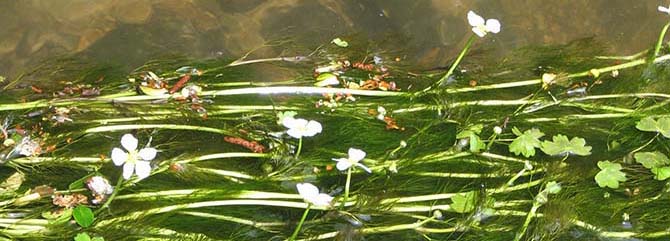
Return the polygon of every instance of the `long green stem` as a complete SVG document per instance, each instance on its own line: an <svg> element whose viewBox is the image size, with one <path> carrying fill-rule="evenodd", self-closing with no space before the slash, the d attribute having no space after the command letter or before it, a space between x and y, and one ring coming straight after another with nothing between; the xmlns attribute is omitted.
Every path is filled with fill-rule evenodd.
<svg viewBox="0 0 670 241"><path fill-rule="evenodd" d="M291 241L295 240L304 222L305 221L310 209L311 205L308 205L303 214L300 221L299 222L291 237L288 239Z"/></svg>
<svg viewBox="0 0 670 241"><path fill-rule="evenodd" d="M515 236L515 237L514 241L519 241L524 235L530 223L530 222L535 215L538 209L541 205L542 204L536 203L535 202L531 209L528 213L525 220L524 224L521 229Z"/></svg>
<svg viewBox="0 0 670 241"><path fill-rule="evenodd" d="M350 188L350 184L352 172L353 165L352 167L348 168L346 181L345 186L345 191L342 203L341 204L341 208L343 208L348 199L349 195Z"/></svg>
<svg viewBox="0 0 670 241"><path fill-rule="evenodd" d="M457 58L443 77L439 79L435 85L436 87L439 86L443 85L445 81L447 81L449 78L453 73L455 69L460 63L467 52L471 46L475 39L475 35L471 35L467 41L465 46ZM432 87L429 86L429 87L423 90L423 92L429 91Z"/></svg>
<svg viewBox="0 0 670 241"><path fill-rule="evenodd" d="M298 158L301 152L303 142L303 138L301 137L300 136L298 146L295 156L296 160Z"/></svg>
<svg viewBox="0 0 670 241"><path fill-rule="evenodd" d="M670 22L663 27L663 28L659 36L658 40L654 49L654 52L652 58L655 58L658 54L660 51L664 39L668 29L670 26Z"/></svg>
<svg viewBox="0 0 670 241"><path fill-rule="evenodd" d="M114 186L114 190L112 193L101 207L95 211L95 213L96 215L100 213L103 210L107 208L112 201L116 196L120 190L122 186L124 179L122 175L120 175L116 185Z"/></svg>

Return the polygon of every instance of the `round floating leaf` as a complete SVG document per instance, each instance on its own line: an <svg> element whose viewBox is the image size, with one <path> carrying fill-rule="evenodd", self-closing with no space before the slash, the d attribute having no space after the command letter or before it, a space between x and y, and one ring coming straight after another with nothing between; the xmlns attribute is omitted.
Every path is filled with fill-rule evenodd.
<svg viewBox="0 0 670 241"><path fill-rule="evenodd" d="M340 47L347 47L349 46L348 42L339 38L335 38L330 42Z"/></svg>
<svg viewBox="0 0 670 241"><path fill-rule="evenodd" d="M656 151L654 152L643 152L635 153L634 156L635 160L646 168L650 169L663 166L670 164L670 160L667 156L660 152Z"/></svg>
<svg viewBox="0 0 670 241"><path fill-rule="evenodd" d="M466 193L460 193L452 197L451 199L453 203L450 206L453 211L460 213L468 213L475 209L474 208L476 203L475 198L475 194L474 190Z"/></svg>
<svg viewBox="0 0 670 241"><path fill-rule="evenodd" d="M660 180L665 180L669 178L670 178L670 166L666 166L664 167L660 167L652 168L651 170L655 175L655 179Z"/></svg>
<svg viewBox="0 0 670 241"><path fill-rule="evenodd" d="M651 117L646 117L642 119L637 123L636 128L642 131L657 132L661 133L661 134L667 138L670 138L670 117L665 116L667 117L662 117L657 120L655 120Z"/></svg>
<svg viewBox="0 0 670 241"><path fill-rule="evenodd" d="M77 241L92 241L90 236L86 233L79 233L75 236L74 240Z"/></svg>
<svg viewBox="0 0 670 241"><path fill-rule="evenodd" d="M539 139L545 135L539 130L534 128L521 133L522 132L515 127L511 131L518 136L515 138L509 146L509 151L517 155L521 154L527 158L535 155L535 148L541 147L541 143Z"/></svg>
<svg viewBox="0 0 670 241"><path fill-rule="evenodd" d="M88 227L93 223L94 219L94 214L90 208L86 206L82 205L78 205L80 206L75 207L73 211L73 216L76 222L82 227Z"/></svg>
<svg viewBox="0 0 670 241"><path fill-rule="evenodd" d="M586 146L586 141L582 138L574 137L570 140L564 135L559 134L552 137L553 141L544 141L541 145L541 150L549 155L558 155L573 154L583 156L590 155L591 146Z"/></svg>
<svg viewBox="0 0 670 241"><path fill-rule="evenodd" d="M619 187L619 182L623 182L626 181L625 173L621 172L622 167L620 164L607 161L599 161L597 165L602 170L595 175L595 180L600 187L606 187L615 188L615 189Z"/></svg>

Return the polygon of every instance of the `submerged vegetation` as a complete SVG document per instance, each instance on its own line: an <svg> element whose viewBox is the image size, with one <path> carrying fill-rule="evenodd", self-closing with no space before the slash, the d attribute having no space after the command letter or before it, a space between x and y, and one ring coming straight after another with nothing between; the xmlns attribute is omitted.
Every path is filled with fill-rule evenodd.
<svg viewBox="0 0 670 241"><path fill-rule="evenodd" d="M200 61L177 58L150 62L127 75L110 68L78 65L75 61L43 66L12 81L4 80L0 98L1 133L0 176L0 240L385 240L662 240L670 237L668 208L670 179L670 128L668 46L663 43L667 24L654 47L633 56L608 56L591 40L579 40L564 46L524 48L501 60L481 60L485 70L471 70L466 54L478 39L502 30L499 20L487 20L471 11L467 16L473 32L462 51L446 72L424 73L411 70L395 53L365 50L364 44L337 38L305 56L229 60L217 59ZM268 82L253 80L254 65L271 64L296 72L290 80Z"/></svg>

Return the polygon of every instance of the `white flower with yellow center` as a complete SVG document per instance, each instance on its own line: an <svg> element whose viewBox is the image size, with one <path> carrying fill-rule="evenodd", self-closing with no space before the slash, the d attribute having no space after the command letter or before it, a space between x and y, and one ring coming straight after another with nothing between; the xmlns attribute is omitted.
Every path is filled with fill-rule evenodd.
<svg viewBox="0 0 670 241"><path fill-rule="evenodd" d="M488 33L496 33L500 32L501 28L500 22L496 19L490 19L486 20L472 11L469 11L467 16L469 24L472 26L472 31L480 37L484 37Z"/></svg>
<svg viewBox="0 0 670 241"><path fill-rule="evenodd" d="M137 175L139 180L143 179L149 176L151 171L150 161L154 159L157 153L156 148L144 148L138 151L137 149L138 141L132 134L124 134L121 139L121 144L128 153L119 148L113 148L111 157L115 165L119 166L123 165L123 177L128 180L132 175L134 171Z"/></svg>
<svg viewBox="0 0 670 241"><path fill-rule="evenodd" d="M348 153L348 157L346 158L333 158L333 160L337 162L336 166L338 170L343 171L344 171L350 168L355 165L365 170L366 172L371 173L371 171L369 168L359 162L365 158L366 154L365 152L359 149L353 148L349 148Z"/></svg>
<svg viewBox="0 0 670 241"><path fill-rule="evenodd" d="M299 194L307 203L312 204L316 206L329 206L333 199L333 197L324 193L320 193L317 187L312 184L308 183L297 183L296 186Z"/></svg>
<svg viewBox="0 0 670 241"><path fill-rule="evenodd" d="M322 131L322 127L320 123L312 120L308 121L304 119L298 118L298 119L288 116L282 119L282 124L288 129L287 134L295 138L299 139L305 136L309 137L317 134Z"/></svg>

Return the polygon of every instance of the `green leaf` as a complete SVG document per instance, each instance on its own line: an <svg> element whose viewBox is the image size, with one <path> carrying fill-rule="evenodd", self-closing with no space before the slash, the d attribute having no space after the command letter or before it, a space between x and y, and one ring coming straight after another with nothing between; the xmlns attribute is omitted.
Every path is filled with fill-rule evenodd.
<svg viewBox="0 0 670 241"><path fill-rule="evenodd" d="M623 182L627 180L625 176L625 173L621 172L622 167L620 164L607 161L599 161L597 165L602 170L595 175L595 180L600 187L604 187L617 188L619 187L619 182Z"/></svg>
<svg viewBox="0 0 670 241"><path fill-rule="evenodd" d="M55 212L47 211L42 213L42 217L43 217L48 220L48 224L53 225L65 224L66 223L71 219L73 213L73 209L69 208L65 208L62 212L53 211Z"/></svg>
<svg viewBox="0 0 670 241"><path fill-rule="evenodd" d="M452 197L451 199L453 203L450 206L453 211L460 213L468 213L474 210L476 202L475 198L476 198L474 190L466 193L460 193Z"/></svg>
<svg viewBox="0 0 670 241"><path fill-rule="evenodd" d="M654 152L643 152L635 153L634 156L635 160L646 168L650 169L663 166L670 164L670 160L667 156L660 152L656 151Z"/></svg>
<svg viewBox="0 0 670 241"><path fill-rule="evenodd" d="M486 145L484 143L479 137L479 136L473 133L472 132L469 138L469 148L471 152L476 153L482 150L486 149Z"/></svg>
<svg viewBox="0 0 670 241"><path fill-rule="evenodd" d="M78 233L74 238L75 241L92 241L90 236L86 233L85 232L83 233Z"/></svg>
<svg viewBox="0 0 670 241"><path fill-rule="evenodd" d="M552 181L548 182L545 188L546 191L551 194L556 194L560 192L562 188L560 184L555 181Z"/></svg>
<svg viewBox="0 0 670 241"><path fill-rule="evenodd" d="M541 145L541 150L545 153L549 155L564 155L573 154L583 156L590 155L591 146L585 146L586 142L583 138L574 137L570 140L564 135L559 134L552 137L553 141L544 141Z"/></svg>
<svg viewBox="0 0 670 241"><path fill-rule="evenodd" d="M283 112L278 112L277 115L278 121L277 119L277 124L281 125L283 122L284 118L291 117L291 118L298 114L294 111L285 111Z"/></svg>
<svg viewBox="0 0 670 241"><path fill-rule="evenodd" d="M88 227L93 223L94 219L94 214L90 208L84 205L80 205L76 207L75 207L73 211L73 215L76 222L82 227Z"/></svg>
<svg viewBox="0 0 670 241"><path fill-rule="evenodd" d="M313 85L320 87L330 86L339 84L339 81L337 76L331 73L323 73L316 77L317 82Z"/></svg>
<svg viewBox="0 0 670 241"><path fill-rule="evenodd" d="M93 237L91 241L104 241L104 238L102 237Z"/></svg>
<svg viewBox="0 0 670 241"><path fill-rule="evenodd" d="M664 180L670 178L670 166L666 166L664 167L656 167L651 169L652 173L656 174L655 175L655 179L660 180Z"/></svg>
<svg viewBox="0 0 670 241"><path fill-rule="evenodd" d="M459 139L466 138L470 137L471 134L480 134L483 128L483 124L475 124L477 125L472 125L467 127L456 135L456 138Z"/></svg>
<svg viewBox="0 0 670 241"><path fill-rule="evenodd" d="M662 117L657 120L655 120L651 117L646 117L642 119L637 123L636 128L642 131L657 132L661 133L661 134L667 138L670 138L670 117L665 116L667 117Z"/></svg>
<svg viewBox="0 0 670 241"><path fill-rule="evenodd" d="M343 47L344 48L349 46L348 42L339 38L335 38L330 42L340 47Z"/></svg>
<svg viewBox="0 0 670 241"><path fill-rule="evenodd" d="M539 130L535 128L527 130L523 133L515 127L513 127L512 132L517 135L517 139L516 137L509 146L509 151L517 155L521 154L527 158L535 155L535 148L541 147L541 143L539 139L545 135Z"/></svg>

